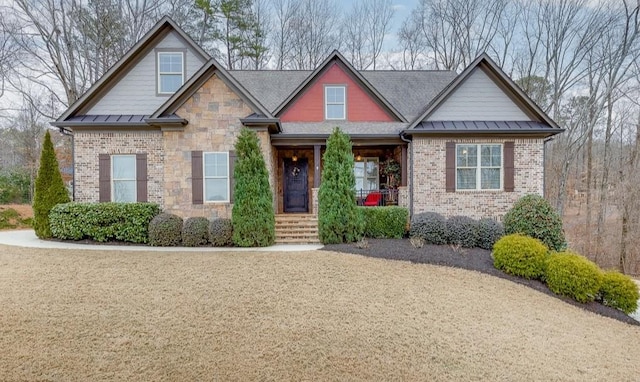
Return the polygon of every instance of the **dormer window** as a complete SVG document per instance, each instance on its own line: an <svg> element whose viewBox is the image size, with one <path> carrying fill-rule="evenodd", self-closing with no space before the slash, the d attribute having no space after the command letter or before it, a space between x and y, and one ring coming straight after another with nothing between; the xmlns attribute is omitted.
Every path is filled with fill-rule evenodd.
<svg viewBox="0 0 640 382"><path fill-rule="evenodd" d="M157 52L158 72L158 94L172 94L180 88L184 81L184 52Z"/></svg>
<svg viewBox="0 0 640 382"><path fill-rule="evenodd" d="M346 95L345 86L325 86L325 119L330 120L342 120L346 119Z"/></svg>

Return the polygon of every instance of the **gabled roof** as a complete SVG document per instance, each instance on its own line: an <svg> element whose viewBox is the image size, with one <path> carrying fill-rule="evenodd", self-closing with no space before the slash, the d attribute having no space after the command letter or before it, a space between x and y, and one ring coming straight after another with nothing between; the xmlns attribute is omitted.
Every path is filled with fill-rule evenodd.
<svg viewBox="0 0 640 382"><path fill-rule="evenodd" d="M76 114L86 106L90 102L100 95L113 87L122 74L129 70L158 42L173 30L179 34L194 51L198 55L206 61L211 57L198 45L168 16L164 16L117 62L95 83L54 122L54 125L60 125L70 117Z"/></svg>
<svg viewBox="0 0 640 382"><path fill-rule="evenodd" d="M552 128L557 129L559 133L563 130L522 91L519 86L512 81L485 52L477 58L459 75L430 102L425 109L409 126L406 130L413 130L419 125L441 105L446 101L448 97L452 94L477 70L481 68L487 71L491 76L513 101L517 103L523 110L528 115L534 119L545 123Z"/></svg>
<svg viewBox="0 0 640 382"><path fill-rule="evenodd" d="M376 101L400 121L407 122L404 116L380 94L376 88L372 86L366 78L359 72L335 49L301 84L272 112L277 116L298 98L302 95L303 90L310 86L317 78L329 68L331 63L336 61L342 65L345 70L371 94Z"/></svg>

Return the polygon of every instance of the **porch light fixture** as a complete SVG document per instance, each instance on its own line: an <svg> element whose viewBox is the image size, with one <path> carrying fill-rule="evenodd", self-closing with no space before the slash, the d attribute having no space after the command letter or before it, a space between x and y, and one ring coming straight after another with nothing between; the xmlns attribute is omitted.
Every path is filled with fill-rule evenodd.
<svg viewBox="0 0 640 382"><path fill-rule="evenodd" d="M298 158L298 157L295 151L294 152L292 157L292 161L295 162L297 162Z"/></svg>
<svg viewBox="0 0 640 382"><path fill-rule="evenodd" d="M356 161L361 161L362 158L360 154L358 153L356 156Z"/></svg>

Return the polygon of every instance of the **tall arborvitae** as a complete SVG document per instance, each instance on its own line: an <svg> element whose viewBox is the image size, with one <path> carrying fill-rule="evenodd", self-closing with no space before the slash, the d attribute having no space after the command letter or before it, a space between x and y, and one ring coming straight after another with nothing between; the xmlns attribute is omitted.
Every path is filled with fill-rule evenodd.
<svg viewBox="0 0 640 382"><path fill-rule="evenodd" d="M234 195L234 201L232 213L233 241L235 245L245 247L257 247L273 245L275 240L275 218L272 193L269 181L269 176L256 133L247 129L242 129L235 146L237 158L233 175L235 180Z"/></svg>
<svg viewBox="0 0 640 382"><path fill-rule="evenodd" d="M45 134L44 142L40 159L40 167L35 182L35 193L33 205L34 215L34 221L33 225L36 235L40 238L49 238L52 236L49 222L49 211L56 205L62 203L66 203L70 201L68 193L64 185L60 171L49 131Z"/></svg>
<svg viewBox="0 0 640 382"><path fill-rule="evenodd" d="M321 242L326 244L333 243L353 242L360 239L364 228L362 218L356 207L355 194L354 160L352 152L352 146L349 136L341 132L339 128L336 128L327 141L327 147L323 157L322 181L319 191L319 235Z"/></svg>

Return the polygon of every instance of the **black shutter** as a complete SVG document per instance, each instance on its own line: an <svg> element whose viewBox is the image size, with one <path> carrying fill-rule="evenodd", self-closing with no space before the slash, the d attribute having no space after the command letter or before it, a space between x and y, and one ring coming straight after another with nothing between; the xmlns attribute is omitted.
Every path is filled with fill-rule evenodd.
<svg viewBox="0 0 640 382"><path fill-rule="evenodd" d="M136 154L136 176L137 202L147 202L148 198L147 181L148 174L147 173L147 156L146 152L141 154Z"/></svg>
<svg viewBox="0 0 640 382"><path fill-rule="evenodd" d="M235 163L237 159L236 152L234 151L229 151L229 185L230 189L229 191L230 199L230 203L234 203L234 190L235 182L234 175Z"/></svg>
<svg viewBox="0 0 640 382"><path fill-rule="evenodd" d="M503 150L504 160L504 191L509 192L513 192L515 187L514 186L514 142L504 142Z"/></svg>
<svg viewBox="0 0 640 382"><path fill-rule="evenodd" d="M110 176L111 170L111 160L109 154L99 154L99 202L107 202L111 201L111 180Z"/></svg>
<svg viewBox="0 0 640 382"><path fill-rule="evenodd" d="M455 174L456 168L456 152L455 154L456 147L455 142L446 142L446 192L455 192L456 186L456 178Z"/></svg>
<svg viewBox="0 0 640 382"><path fill-rule="evenodd" d="M192 164L192 204L203 204L203 155L202 151L192 151L192 158L191 156Z"/></svg>

